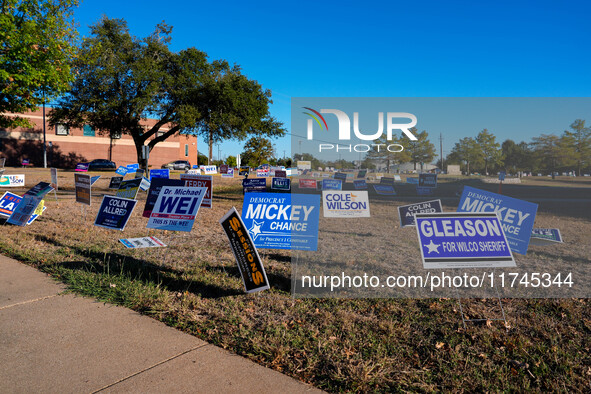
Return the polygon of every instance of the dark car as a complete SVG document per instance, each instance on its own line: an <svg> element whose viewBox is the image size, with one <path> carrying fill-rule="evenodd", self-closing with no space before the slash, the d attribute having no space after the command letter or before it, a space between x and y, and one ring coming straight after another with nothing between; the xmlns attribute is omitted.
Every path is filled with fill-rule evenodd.
<svg viewBox="0 0 591 394"><path fill-rule="evenodd" d="M190 162L185 160L177 160L165 164L160 167L164 169L177 170L185 170L190 169L192 168Z"/></svg>
<svg viewBox="0 0 591 394"><path fill-rule="evenodd" d="M104 170L115 170L116 168L116 164L112 161L105 159L95 159L90 162L88 168L89 171Z"/></svg>

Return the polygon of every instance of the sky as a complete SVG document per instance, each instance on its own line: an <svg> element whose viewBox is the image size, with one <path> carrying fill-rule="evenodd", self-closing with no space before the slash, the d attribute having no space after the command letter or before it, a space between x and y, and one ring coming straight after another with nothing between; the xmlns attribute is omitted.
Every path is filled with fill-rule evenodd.
<svg viewBox="0 0 591 394"><path fill-rule="evenodd" d="M298 1L235 1L213 2L190 1L82 0L75 14L81 36L88 36L88 26L97 22L102 16L125 19L133 36L146 37L162 20L173 27L170 48L174 51L194 47L207 53L211 59L224 59L241 66L244 74L272 91L271 115L282 121L291 133L291 97L589 97L591 90L591 45L590 3L583 1L558 2L474 1L417 1L411 2L381 1ZM485 123L471 131L464 129L445 130L443 152L445 156L461 137L474 137L483 127L495 132ZM543 132L561 133L575 118L555 130L540 130L536 123L522 129L514 139L527 141ZM273 140L278 157L290 156L292 139L288 136ZM222 158L239 153L245 142L232 141L219 144ZM438 148L438 130L428 130L431 140ZM199 151L207 152L205 141L199 140ZM586 111L581 111L576 117L585 119ZM214 159L218 154L217 145L214 149Z"/></svg>

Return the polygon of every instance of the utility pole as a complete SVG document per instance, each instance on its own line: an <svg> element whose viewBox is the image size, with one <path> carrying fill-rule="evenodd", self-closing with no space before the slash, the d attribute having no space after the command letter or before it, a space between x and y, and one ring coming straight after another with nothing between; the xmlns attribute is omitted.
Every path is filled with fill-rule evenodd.
<svg viewBox="0 0 591 394"><path fill-rule="evenodd" d="M440 133L440 152L441 172L443 172L444 168L443 159L442 142L443 140L442 133Z"/></svg>
<svg viewBox="0 0 591 394"><path fill-rule="evenodd" d="M45 92L45 85L43 88L43 152L44 168L47 168L47 150L46 131L46 121Z"/></svg>

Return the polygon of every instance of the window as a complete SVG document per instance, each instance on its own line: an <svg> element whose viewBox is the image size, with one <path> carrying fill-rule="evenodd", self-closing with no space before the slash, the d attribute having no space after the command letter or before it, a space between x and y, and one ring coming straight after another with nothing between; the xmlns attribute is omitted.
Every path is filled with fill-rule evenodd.
<svg viewBox="0 0 591 394"><path fill-rule="evenodd" d="M56 132L56 135L69 135L69 130L67 126L62 124L56 124L55 128Z"/></svg>
<svg viewBox="0 0 591 394"><path fill-rule="evenodd" d="M189 145L187 144L185 144L185 157L188 157L189 155Z"/></svg>
<svg viewBox="0 0 591 394"><path fill-rule="evenodd" d="M83 136L87 136L94 137L95 135L95 130L89 125L84 125L83 130Z"/></svg>

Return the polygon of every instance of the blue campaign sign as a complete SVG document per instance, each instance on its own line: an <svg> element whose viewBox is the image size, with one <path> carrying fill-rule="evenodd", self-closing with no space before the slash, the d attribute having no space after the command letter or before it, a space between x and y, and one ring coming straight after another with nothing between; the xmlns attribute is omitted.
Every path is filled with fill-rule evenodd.
<svg viewBox="0 0 591 394"><path fill-rule="evenodd" d="M401 227L414 226L415 224L414 215L418 213L435 213L442 212L442 206L440 200L432 200L423 202L400 206L398 208L399 215L400 219L400 223Z"/></svg>
<svg viewBox="0 0 591 394"><path fill-rule="evenodd" d="M150 182L155 178L160 178L169 179L170 177L170 170L168 169L154 169L150 171Z"/></svg>
<svg viewBox="0 0 591 394"><path fill-rule="evenodd" d="M295 194L260 193L245 193L241 217L254 243L257 248L304 250L313 251L317 250L320 209L320 195Z"/></svg>
<svg viewBox="0 0 591 394"><path fill-rule="evenodd" d="M266 192L266 179L259 179L255 178L247 179L249 178L242 180L243 189L244 193L255 192Z"/></svg>
<svg viewBox="0 0 591 394"><path fill-rule="evenodd" d="M407 177L406 179L406 183L413 184L419 185L417 184L419 184L419 180L420 179L416 178Z"/></svg>
<svg viewBox="0 0 591 394"><path fill-rule="evenodd" d="M200 206L208 190L208 187L201 187L187 186L183 187L163 186L149 218L147 228L153 228L163 230L183 231L190 232L192 228Z"/></svg>
<svg viewBox="0 0 591 394"><path fill-rule="evenodd" d="M97 176L92 176L91 179L91 187L101 176L99 175Z"/></svg>
<svg viewBox="0 0 591 394"><path fill-rule="evenodd" d="M339 172L335 174L334 175L334 179L343 180L341 181L346 182L347 176L347 174L345 173Z"/></svg>
<svg viewBox="0 0 591 394"><path fill-rule="evenodd" d="M354 187L357 190L367 190L367 184L364 178L360 180L355 180L353 181Z"/></svg>
<svg viewBox="0 0 591 394"><path fill-rule="evenodd" d="M127 172L134 172L138 170L139 168L139 164L137 163L133 163L135 164L129 164L126 166L127 170Z"/></svg>
<svg viewBox="0 0 591 394"><path fill-rule="evenodd" d="M13 193L9 192L5 192L3 196L0 199L0 216L8 217L11 216L17 206L18 206L22 199L22 197ZM33 214L26 224L32 223L38 216L37 214ZM42 210L45 211L46 207Z"/></svg>
<svg viewBox="0 0 591 394"><path fill-rule="evenodd" d="M290 189L291 179L287 178L280 178L274 177L273 179L272 177L272 182L271 189L274 190L282 190L289 191Z"/></svg>
<svg viewBox="0 0 591 394"><path fill-rule="evenodd" d="M466 186L465 185L460 201L457 212L494 212L499 214L503 228L513 252L526 255L537 211L537 204Z"/></svg>
<svg viewBox="0 0 591 394"><path fill-rule="evenodd" d="M322 190L342 190L342 180L338 179L323 179L322 182Z"/></svg>
<svg viewBox="0 0 591 394"><path fill-rule="evenodd" d="M388 195L393 196L391 195L396 195L396 193L393 186L389 185L373 185L373 187L376 193L380 195Z"/></svg>
<svg viewBox="0 0 591 394"><path fill-rule="evenodd" d="M506 172L504 171L500 171L499 174L499 178L497 178L501 181L504 181L506 176Z"/></svg>
<svg viewBox="0 0 591 394"><path fill-rule="evenodd" d="M104 195L102 202L96 217L94 225L97 226L109 229L113 229L123 231L135 207L137 202L136 200L119 197L116 196Z"/></svg>
<svg viewBox="0 0 591 394"><path fill-rule="evenodd" d="M548 228L550 229L542 228L533 228L530 243L532 245L542 245L540 246L550 245L558 243L563 243L562 237L559 229L555 228Z"/></svg>
<svg viewBox="0 0 591 394"><path fill-rule="evenodd" d="M516 267L511 249L496 213L479 213L460 212L456 213L415 213L415 221L424 269L455 268L510 267Z"/></svg>
<svg viewBox="0 0 591 394"><path fill-rule="evenodd" d="M120 166L115 172L120 175L123 176L125 176L128 172L127 167L123 166Z"/></svg>
<svg viewBox="0 0 591 394"><path fill-rule="evenodd" d="M419 174L419 178L418 185L421 187L425 187L436 188L437 186L437 174L424 173L420 173L422 174Z"/></svg>
<svg viewBox="0 0 591 394"><path fill-rule="evenodd" d="M426 196L433 195L433 188L429 187L423 187L417 186L416 189L417 195L422 196Z"/></svg>

